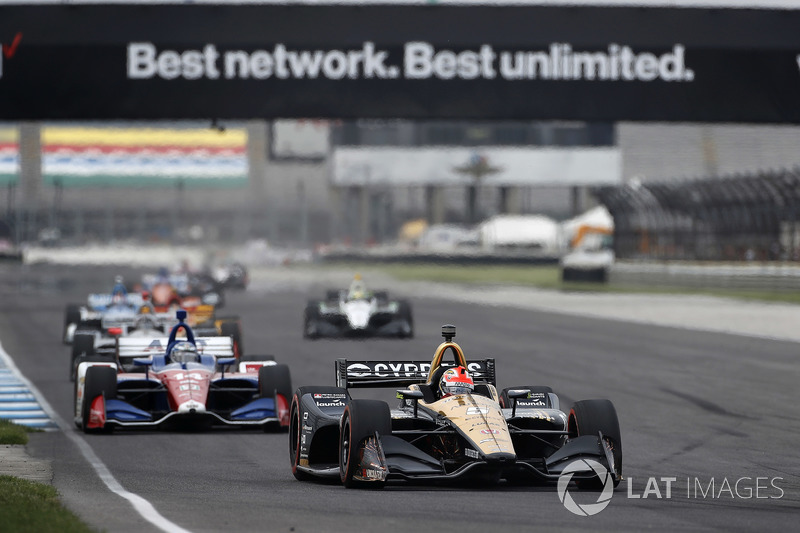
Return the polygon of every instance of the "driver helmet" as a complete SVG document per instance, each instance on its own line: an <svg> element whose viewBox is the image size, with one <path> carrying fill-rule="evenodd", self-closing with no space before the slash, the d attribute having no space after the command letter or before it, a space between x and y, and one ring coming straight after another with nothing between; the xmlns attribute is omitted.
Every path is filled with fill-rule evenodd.
<svg viewBox="0 0 800 533"><path fill-rule="evenodd" d="M474 382L466 369L462 366L447 369L442 376L439 385L439 389L442 397L449 396L455 394L460 394L471 393L474 389Z"/></svg>
<svg viewBox="0 0 800 533"><path fill-rule="evenodd" d="M170 352L170 358L172 362L180 363L195 362L200 362L200 357L194 344L187 341L182 341L176 343L172 348Z"/></svg>
<svg viewBox="0 0 800 533"><path fill-rule="evenodd" d="M355 300L362 299L366 298L366 287L362 279L360 274L356 274L352 283L351 284L349 291L348 299Z"/></svg>
<svg viewBox="0 0 800 533"><path fill-rule="evenodd" d="M155 316L151 312L153 311L148 308L143 308L144 310L140 309L140 314L136 317L135 324L136 329L158 329L158 321Z"/></svg>

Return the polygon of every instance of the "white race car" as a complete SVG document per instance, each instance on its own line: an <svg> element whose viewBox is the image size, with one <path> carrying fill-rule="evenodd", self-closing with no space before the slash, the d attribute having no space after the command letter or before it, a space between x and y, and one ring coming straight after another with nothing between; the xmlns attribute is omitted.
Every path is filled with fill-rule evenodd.
<svg viewBox="0 0 800 533"><path fill-rule="evenodd" d="M303 333L305 338L361 336L379 336L409 338L413 337L413 322L411 306L407 300L391 300L386 291L368 291L360 276L356 277L348 290L328 290L326 299L320 301L312 300L308 302L304 315L304 328Z"/></svg>

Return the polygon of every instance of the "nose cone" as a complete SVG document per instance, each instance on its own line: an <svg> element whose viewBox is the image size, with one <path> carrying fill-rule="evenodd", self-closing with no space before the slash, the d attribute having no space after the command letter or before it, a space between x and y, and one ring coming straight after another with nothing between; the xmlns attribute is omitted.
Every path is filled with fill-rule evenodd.
<svg viewBox="0 0 800 533"><path fill-rule="evenodd" d="M367 327L370 317L370 303L366 301L357 301L355 302L348 302L346 310L347 318L351 328L356 329L363 329Z"/></svg>
<svg viewBox="0 0 800 533"><path fill-rule="evenodd" d="M498 464L510 464L516 462L516 455L512 453L504 452L498 452L494 453L486 454L485 459L487 463Z"/></svg>
<svg viewBox="0 0 800 533"><path fill-rule="evenodd" d="M194 400L190 400L185 402L178 406L177 412L181 414L191 414L204 413L206 410L205 406L201 403Z"/></svg>

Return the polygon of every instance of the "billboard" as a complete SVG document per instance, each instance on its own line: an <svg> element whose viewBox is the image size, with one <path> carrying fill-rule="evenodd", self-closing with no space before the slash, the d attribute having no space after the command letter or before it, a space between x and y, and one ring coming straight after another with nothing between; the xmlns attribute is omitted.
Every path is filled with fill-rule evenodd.
<svg viewBox="0 0 800 533"><path fill-rule="evenodd" d="M618 7L578 5L343 5L71 4L67 5L0 5L0 119L229 119L272 118L555 119L598 121L695 121L800 123L800 10Z"/></svg>
<svg viewBox="0 0 800 533"><path fill-rule="evenodd" d="M70 187L107 186L166 186L173 187L178 184L189 187L241 187L247 184L248 166L246 151L248 133L243 129L228 129L223 132L203 128L66 126L49 125L42 128L41 137L42 173L44 182ZM0 184L16 181L20 169L19 144L14 131L0 129Z"/></svg>

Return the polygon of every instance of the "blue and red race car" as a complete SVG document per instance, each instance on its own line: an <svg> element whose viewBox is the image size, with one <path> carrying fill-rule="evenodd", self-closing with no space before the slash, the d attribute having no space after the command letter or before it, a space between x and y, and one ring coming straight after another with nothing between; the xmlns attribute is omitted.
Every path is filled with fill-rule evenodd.
<svg viewBox="0 0 800 533"><path fill-rule="evenodd" d="M186 312L180 309L177 313L178 323L172 329L168 338L120 338L116 356L105 361L93 359L79 363L77 370L74 417L76 426L86 432L110 431L116 427L146 428L168 424L196 428L216 425L259 426L267 430L288 428L288 408L292 393L290 373L287 365L278 364L269 356L245 356L236 361L231 337L195 337L186 320ZM126 354L126 365L121 365L120 354Z"/></svg>

